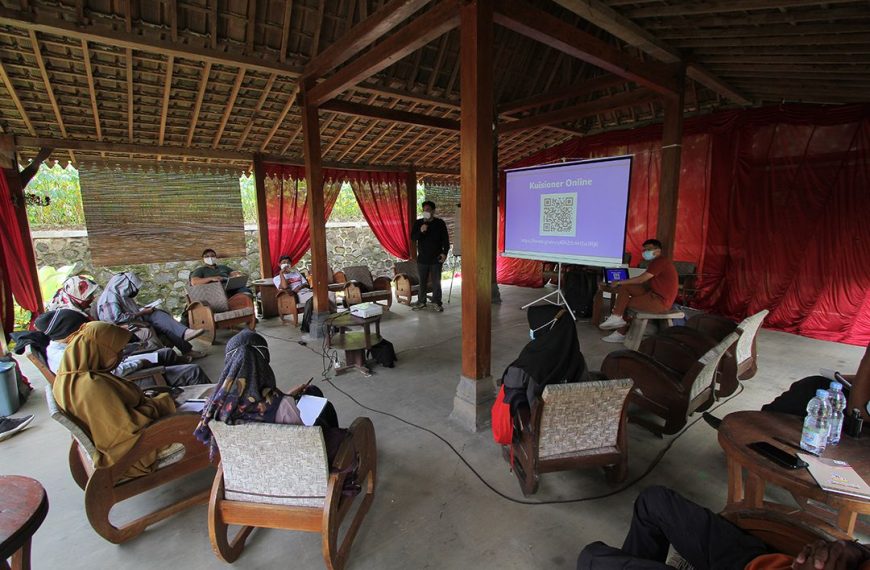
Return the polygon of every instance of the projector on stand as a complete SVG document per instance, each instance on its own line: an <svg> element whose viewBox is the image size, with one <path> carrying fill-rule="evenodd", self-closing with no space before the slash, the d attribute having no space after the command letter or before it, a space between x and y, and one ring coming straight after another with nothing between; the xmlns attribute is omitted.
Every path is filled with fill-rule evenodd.
<svg viewBox="0 0 870 570"><path fill-rule="evenodd" d="M367 318L380 315L383 313L383 308L380 304L372 302L363 303L354 305L350 308L351 315L362 318Z"/></svg>

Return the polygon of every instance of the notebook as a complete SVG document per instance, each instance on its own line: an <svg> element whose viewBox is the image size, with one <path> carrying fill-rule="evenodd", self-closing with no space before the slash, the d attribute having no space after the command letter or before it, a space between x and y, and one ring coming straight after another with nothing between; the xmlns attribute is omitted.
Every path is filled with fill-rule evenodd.
<svg viewBox="0 0 870 570"><path fill-rule="evenodd" d="M327 402L326 398L316 396L302 395L297 402L297 407L304 425L308 426L312 426L323 410Z"/></svg>
<svg viewBox="0 0 870 570"><path fill-rule="evenodd" d="M230 291L238 289L246 286L248 281L248 275L238 275L240 276L229 277L224 285L225 290Z"/></svg>
<svg viewBox="0 0 870 570"><path fill-rule="evenodd" d="M799 457L807 462L810 473L822 489L829 492L842 494L870 500L870 486L848 463L833 459L819 458L803 453L798 453Z"/></svg>

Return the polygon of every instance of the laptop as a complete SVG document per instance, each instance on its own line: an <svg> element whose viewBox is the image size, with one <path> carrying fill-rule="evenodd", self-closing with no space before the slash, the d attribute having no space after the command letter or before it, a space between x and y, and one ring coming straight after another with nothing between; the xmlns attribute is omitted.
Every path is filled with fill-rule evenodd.
<svg viewBox="0 0 870 570"><path fill-rule="evenodd" d="M606 284L611 284L617 281L625 280L629 278L629 272L627 268L606 268L604 271L604 276Z"/></svg>
<svg viewBox="0 0 870 570"><path fill-rule="evenodd" d="M248 282L248 275L238 275L240 276L229 277L224 285L225 290L229 291L241 288L246 286Z"/></svg>

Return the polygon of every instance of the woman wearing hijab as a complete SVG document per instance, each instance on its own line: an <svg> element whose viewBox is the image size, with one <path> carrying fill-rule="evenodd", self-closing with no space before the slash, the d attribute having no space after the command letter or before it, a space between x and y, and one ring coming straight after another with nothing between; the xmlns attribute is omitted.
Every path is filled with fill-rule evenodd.
<svg viewBox="0 0 870 570"><path fill-rule="evenodd" d="M75 275L67 278L51 300L46 306L47 311L62 309L67 309L79 312L92 320L94 316L91 306L96 296L99 286L93 279L83 275Z"/></svg>
<svg viewBox="0 0 870 570"><path fill-rule="evenodd" d="M174 347L178 348L184 355L192 351L192 346L189 341L205 333L204 329L190 329L179 323L167 312L150 307L141 307L135 300L136 295L140 292L142 282L134 272L125 272L114 275L109 281L99 299L97 307L98 316L100 320L118 325L128 325L140 321L146 322L155 329L158 333L166 336Z"/></svg>
<svg viewBox="0 0 870 570"><path fill-rule="evenodd" d="M553 305L530 306L527 316L530 328L531 341L525 346L516 360L508 366L502 378L505 388L505 401L511 405L511 411L515 412L519 406L531 406L541 395L546 385L587 381L591 379L583 356L580 350L575 324L566 310Z"/></svg>
<svg viewBox="0 0 870 570"><path fill-rule="evenodd" d="M304 425L296 404L296 396L304 394L322 397L322 392L314 386L300 385L286 395L277 388L275 376L270 364L270 355L266 340L261 335L246 329L232 337L227 343L225 366L215 391L203 409L202 420L194 433L199 440L215 449L209 426L210 421L224 422L231 425L240 422L257 422ZM314 424L324 428L338 428L338 421L335 408L328 402ZM323 430L329 448L330 433L328 429Z"/></svg>
<svg viewBox="0 0 870 570"><path fill-rule="evenodd" d="M175 405L169 394L161 394L155 398L147 397L133 384L110 373L121 360L121 352L129 340L131 333L125 329L102 322L89 322L69 337L69 343L64 353L52 390L58 406L88 429L97 451L94 461L96 467L111 466L127 454L139 439L142 429L158 419L175 412ZM142 476L154 470L159 450L155 450L130 467L124 476L131 477Z"/></svg>

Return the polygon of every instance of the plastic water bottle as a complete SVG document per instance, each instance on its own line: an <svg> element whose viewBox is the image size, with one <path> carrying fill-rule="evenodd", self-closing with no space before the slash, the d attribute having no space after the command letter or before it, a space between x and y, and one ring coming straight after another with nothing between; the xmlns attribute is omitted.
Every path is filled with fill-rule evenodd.
<svg viewBox="0 0 870 570"><path fill-rule="evenodd" d="M831 407L828 391L823 389L817 389L815 397L810 400L807 407L807 415L805 419L800 444L801 448L819 456L825 450L830 429Z"/></svg>
<svg viewBox="0 0 870 570"><path fill-rule="evenodd" d="M844 412L847 402L842 390L843 386L840 382L832 381L829 388L829 401L832 408L830 426L830 432L827 440L828 445L837 445L840 440L842 432L844 420Z"/></svg>

